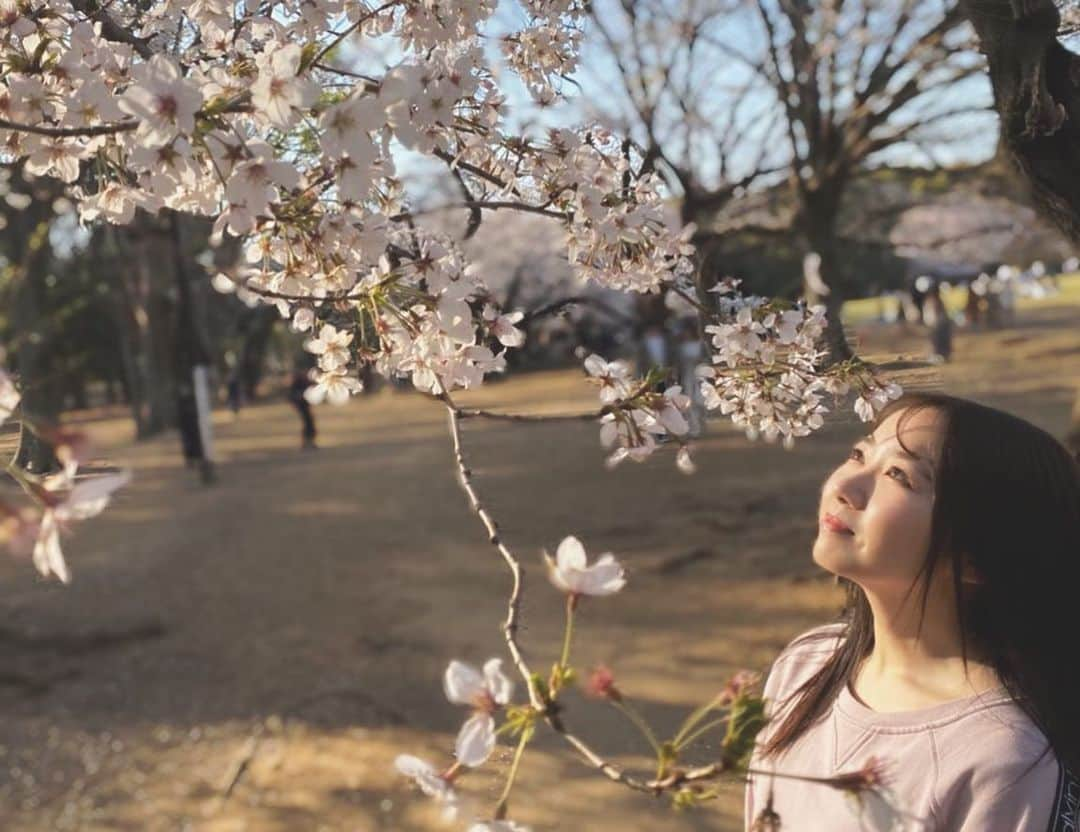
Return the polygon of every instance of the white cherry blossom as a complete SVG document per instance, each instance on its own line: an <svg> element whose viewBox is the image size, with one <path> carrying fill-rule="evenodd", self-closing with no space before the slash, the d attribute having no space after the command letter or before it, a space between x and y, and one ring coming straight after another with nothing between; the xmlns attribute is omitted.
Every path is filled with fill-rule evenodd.
<svg viewBox="0 0 1080 832"><path fill-rule="evenodd" d="M70 127L79 127L121 120L124 114L117 100L104 82L97 78L90 78L81 85L71 101L61 121L63 125Z"/></svg>
<svg viewBox="0 0 1080 832"><path fill-rule="evenodd" d="M307 79L298 77L302 51L300 45L294 43L280 47L276 46L261 53L255 58L259 76L251 88L253 106L274 126L283 129L290 126L296 121L299 110L309 104L314 96L313 87Z"/></svg>
<svg viewBox="0 0 1080 832"><path fill-rule="evenodd" d="M472 767L480 766L488 759L494 748L496 740L493 713L499 708L509 703L514 684L501 672L501 659L493 658L484 663L482 672L464 662L455 660L450 663L444 675L444 692L451 703L472 707L474 712L461 728L455 742L455 754L460 763Z"/></svg>
<svg viewBox="0 0 1080 832"><path fill-rule="evenodd" d="M313 374L314 384L305 390L304 397L310 404L317 405L327 400L334 405L343 405L348 401L350 396L361 391L364 387L359 380L351 375L351 370L345 366L329 370L316 370Z"/></svg>
<svg viewBox="0 0 1080 832"><path fill-rule="evenodd" d="M307 351L319 356L319 367L325 371L331 371L347 366L350 360L350 353L348 348L353 339L353 333L338 329L330 324L324 324L320 329L318 337L308 340L304 346Z"/></svg>
<svg viewBox="0 0 1080 832"><path fill-rule="evenodd" d="M26 157L25 168L28 172L37 175L53 175L65 182L72 183L79 177L79 155L81 151L78 145L69 140L45 137L39 140L36 149Z"/></svg>
<svg viewBox="0 0 1080 832"><path fill-rule="evenodd" d="M148 61L132 68L131 73L134 82L121 96L118 103L121 110L139 119L138 137L146 143L157 146L168 142L179 133L190 134L194 130L195 116L203 102L202 93L196 85L182 76L179 67L173 59L163 54L156 54Z"/></svg>
<svg viewBox="0 0 1080 832"><path fill-rule="evenodd" d="M525 333L514 326L524 318L524 312L516 311L506 314L500 314L496 307L489 304L484 306L483 319L486 323L492 335L504 346L513 348L520 347L525 343Z"/></svg>
<svg viewBox="0 0 1080 832"><path fill-rule="evenodd" d="M620 360L608 362L598 355L592 354L585 359L584 366L591 380L601 387L600 398L602 403L609 404L629 396L633 389L630 366L625 362Z"/></svg>
<svg viewBox="0 0 1080 832"><path fill-rule="evenodd" d="M70 575L60 544L60 533L69 531L73 522L96 516L107 506L114 491L130 482L130 472L124 471L73 482L65 473L47 479L41 492L45 505L32 555L34 564L43 576L54 575L64 583L70 582Z"/></svg>
<svg viewBox="0 0 1080 832"><path fill-rule="evenodd" d="M431 797L443 806L445 819L450 820L455 818L460 807L460 800L449 779L441 774L436 768L426 761L412 755L402 754L395 758L395 768L402 774L412 779L425 795Z"/></svg>
<svg viewBox="0 0 1080 832"><path fill-rule="evenodd" d="M109 182L97 193L84 197L79 204L80 219L84 222L90 222L100 217L108 222L121 225L129 223L134 217L138 192L117 182Z"/></svg>
<svg viewBox="0 0 1080 832"><path fill-rule="evenodd" d="M559 544L554 561L545 551L544 556L548 566L549 578L558 589L572 595L604 596L613 594L622 589L626 581L624 570L611 553L606 553L600 556L592 566L587 565L587 559L584 547L576 537L568 536Z"/></svg>
<svg viewBox="0 0 1080 832"><path fill-rule="evenodd" d="M369 132L381 126L382 111L373 95L356 94L328 108L320 118L319 124L322 129L320 140L322 150L329 158L337 160L347 155L356 165L369 165L376 158L377 152Z"/></svg>
<svg viewBox="0 0 1080 832"><path fill-rule="evenodd" d="M451 661L444 675L444 691L449 701L454 704L471 706L479 710L491 711L497 706L508 705L513 691L513 682L501 671L502 659L493 658L488 660L480 671L470 664L457 660Z"/></svg>

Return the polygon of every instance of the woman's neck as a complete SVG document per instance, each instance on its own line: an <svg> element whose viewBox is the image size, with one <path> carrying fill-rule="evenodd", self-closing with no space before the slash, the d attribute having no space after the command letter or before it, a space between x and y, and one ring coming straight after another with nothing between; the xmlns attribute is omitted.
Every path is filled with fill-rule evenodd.
<svg viewBox="0 0 1080 832"><path fill-rule="evenodd" d="M870 653L858 668L852 681L852 691L869 706L880 711L898 711L922 708L974 695L996 687L999 683L993 668L972 656L970 643L966 661L958 616L951 593L931 590L923 610L920 591L893 594L864 589L873 616L874 644Z"/></svg>

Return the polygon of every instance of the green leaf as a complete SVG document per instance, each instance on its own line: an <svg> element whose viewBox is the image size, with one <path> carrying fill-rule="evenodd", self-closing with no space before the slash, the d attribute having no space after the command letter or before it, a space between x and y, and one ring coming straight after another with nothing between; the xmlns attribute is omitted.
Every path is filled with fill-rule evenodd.
<svg viewBox="0 0 1080 832"><path fill-rule="evenodd" d="M745 695L737 698L731 705L727 734L723 743L723 759L728 766L738 769L744 769L749 763L757 735L767 722L765 711L765 700L757 696Z"/></svg>

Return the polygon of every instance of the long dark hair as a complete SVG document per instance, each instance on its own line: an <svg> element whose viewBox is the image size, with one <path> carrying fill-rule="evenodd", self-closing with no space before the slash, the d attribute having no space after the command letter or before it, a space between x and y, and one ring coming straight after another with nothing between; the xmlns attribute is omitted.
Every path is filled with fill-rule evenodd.
<svg viewBox="0 0 1080 832"><path fill-rule="evenodd" d="M993 666L1009 694L1041 730L1058 760L1074 771L1080 770L1080 475L1078 463L1054 437L1022 419L974 402L934 393L912 393L897 399L880 413L874 427L899 410L898 428L917 411L931 409L943 418L943 438L936 480L929 549L912 589L919 588L924 613L931 579L938 564L951 561L965 663L972 654ZM787 750L824 715L873 646L873 617L863 589L846 579L847 599L838 647L823 667L783 703L783 715L761 749L766 756ZM964 568L974 575L974 583L962 583Z"/></svg>

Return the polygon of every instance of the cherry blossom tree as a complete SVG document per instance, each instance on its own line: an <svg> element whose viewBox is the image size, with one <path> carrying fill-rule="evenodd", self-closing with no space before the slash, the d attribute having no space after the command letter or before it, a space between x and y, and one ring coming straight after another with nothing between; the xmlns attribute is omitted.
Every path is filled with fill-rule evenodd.
<svg viewBox="0 0 1080 832"><path fill-rule="evenodd" d="M143 214L195 215L213 220L214 241L236 240L243 253L238 265L211 275L214 285L271 307L307 338L306 347L317 359L309 399L339 404L361 389L361 367L410 382L446 412L458 478L470 506L513 577L503 634L526 704L512 705L510 682L495 659L479 670L453 662L444 683L450 700L473 709L457 741L457 762L445 770L409 756L398 765L428 793L481 829L519 829L505 815L523 752L538 726L554 729L591 766L618 783L688 805L713 796L709 781L743 773L764 707L742 678L689 717L678 737L655 744L656 776L642 779L606 761L568 727L560 694L577 678L569 659L576 606L622 589L621 567L610 554L589 565L582 544L568 537L551 563L551 578L568 599L564 653L547 676L533 671L517 633L523 569L476 491L462 442L461 421L482 418L527 422L552 417L461 408L453 396L504 369L507 351L522 345L520 310L498 307L481 271L451 236L424 227L402 171L415 154L444 165L459 186L460 198L440 209L460 211L474 227L491 211L520 211L547 218L561 228L568 265L578 280L632 294L674 293L700 312L712 352L698 372L705 401L751 436L790 444L821 426L828 408L852 392L856 413L865 420L901 391L857 358L825 365L823 307L742 295L734 279L718 284L708 305L694 291L692 228L669 223L668 194L651 159L626 138L595 124L512 132L495 64L501 62L540 103L562 96L576 65L587 9L582 0L520 0L519 29L499 35L497 52L484 48L496 3L481 2L292 0L135 3L80 0L0 0L0 153L3 161L64 183L83 223L127 225ZM584 369L600 392L596 411L553 418L595 419L612 466L673 448L680 468L691 472L685 393L653 372L637 378L627 365L591 354ZM81 477L77 436L58 437L57 456L74 461L54 476L7 467L29 498L29 506L3 506L0 538L16 553L32 550L40 570L68 579L57 532L100 509L127 474ZM493 815L462 812L451 783L486 760L500 732L516 738L518 748ZM721 759L690 770L679 762L686 744L721 725L726 733ZM0 376L4 418L16 416L22 429L48 438L50 428L17 412L19 392L9 375ZM876 778L855 776L823 785L861 793L876 788ZM621 695L617 701L648 738L651 733Z"/></svg>

